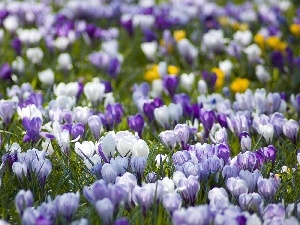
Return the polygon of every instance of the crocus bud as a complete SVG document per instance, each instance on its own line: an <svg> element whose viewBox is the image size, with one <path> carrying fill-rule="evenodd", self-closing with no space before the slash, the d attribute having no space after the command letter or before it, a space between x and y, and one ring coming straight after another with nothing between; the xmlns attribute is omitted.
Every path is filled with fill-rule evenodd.
<svg viewBox="0 0 300 225"><path fill-rule="evenodd" d="M38 73L38 77L42 84L47 85L52 85L54 82L54 72L49 68L45 70Z"/></svg>
<svg viewBox="0 0 300 225"><path fill-rule="evenodd" d="M105 225L108 225L112 223L112 221L114 210L114 206L110 199L108 198L103 198L105 199L100 200L95 203L95 207L100 216L102 220Z"/></svg>
<svg viewBox="0 0 300 225"><path fill-rule="evenodd" d="M174 132L175 131L169 130L165 130L167 131L162 131L159 135L160 138L163 143L164 144L169 148L173 149L175 147L177 140L176 136Z"/></svg>
<svg viewBox="0 0 300 225"><path fill-rule="evenodd" d="M208 90L206 81L202 80L199 80L198 83L197 87L198 85L198 90L200 94L206 94Z"/></svg>
<svg viewBox="0 0 300 225"><path fill-rule="evenodd" d="M260 206L262 206L263 202L263 200L261 196L257 193L252 193L246 194L248 193L244 193L239 196L239 204L243 210L250 210L255 212L259 212Z"/></svg>
<svg viewBox="0 0 300 225"><path fill-rule="evenodd" d="M91 131L95 139L98 140L100 137L100 135L102 127L102 122L101 118L97 115L93 115L88 118L88 124L89 128Z"/></svg>
<svg viewBox="0 0 300 225"><path fill-rule="evenodd" d="M94 155L95 151L95 146L93 142L91 141L83 141L82 143L76 142L75 145L75 152L83 159L87 158L91 158Z"/></svg>
<svg viewBox="0 0 300 225"><path fill-rule="evenodd" d="M28 170L26 163L14 162L12 166L12 169L13 171L19 179L23 179L25 175L26 176L27 176Z"/></svg>
<svg viewBox="0 0 300 225"><path fill-rule="evenodd" d="M84 133L84 125L80 123L76 123L78 124L74 124L71 129L71 134L74 139L77 139L78 137L82 137Z"/></svg>
<svg viewBox="0 0 300 225"><path fill-rule="evenodd" d="M130 161L130 163L132 170L138 174L138 176L141 176L143 173L145 169L147 161L147 158L143 157L133 156Z"/></svg>
<svg viewBox="0 0 300 225"><path fill-rule="evenodd" d="M288 137L294 144L296 144L298 132L299 130L299 125L295 120L291 119L287 121L283 124L283 131L284 135Z"/></svg>
<svg viewBox="0 0 300 225"><path fill-rule="evenodd" d="M44 55L42 50L38 47L34 48L28 48L26 51L26 56L29 60L30 61L32 62L30 63L36 64L40 64L42 60L43 56Z"/></svg>
<svg viewBox="0 0 300 225"><path fill-rule="evenodd" d="M58 68L62 69L63 70L68 70L72 69L73 65L72 66L72 61L71 57L69 53L62 53L58 56L57 60Z"/></svg>
<svg viewBox="0 0 300 225"><path fill-rule="evenodd" d="M31 191L30 190L26 191L24 190L20 190L16 196L15 199L15 204L16 208L18 211L20 215L22 215L24 211L27 207L32 207L33 205L33 196Z"/></svg>
<svg viewBox="0 0 300 225"><path fill-rule="evenodd" d="M187 149L187 145L189 138L190 133L190 129L187 124L177 124L174 129L174 133L178 142L182 144L181 145L182 149Z"/></svg>
<svg viewBox="0 0 300 225"><path fill-rule="evenodd" d="M106 183L115 183L116 177L117 177L117 173L113 166L111 164L107 163L105 163L102 167L101 173L103 178L104 179Z"/></svg>
<svg viewBox="0 0 300 225"><path fill-rule="evenodd" d="M237 197L244 193L248 193L248 188L246 182L244 180L237 178L236 178L230 177L232 178L228 178L226 183L227 187L231 193L233 195Z"/></svg>
<svg viewBox="0 0 300 225"><path fill-rule="evenodd" d="M176 91L178 84L178 78L176 76L172 75L167 75L163 77L163 81L164 87L168 94L172 97L173 97Z"/></svg>
<svg viewBox="0 0 300 225"><path fill-rule="evenodd" d="M62 216L70 223L72 220L73 215L75 214L79 206L79 194L78 191L75 195L75 193L66 193L62 195L58 195L54 200L54 204L58 214L59 214Z"/></svg>
<svg viewBox="0 0 300 225"><path fill-rule="evenodd" d="M139 114L137 114L133 116L129 116L127 119L128 124L130 128L138 133L139 137L143 136L142 135L142 133L144 126L144 119L142 115L138 113Z"/></svg>
<svg viewBox="0 0 300 225"><path fill-rule="evenodd" d="M153 41L154 42L145 42L141 44L141 47L142 51L149 60L154 60L157 49L157 42Z"/></svg>
<svg viewBox="0 0 300 225"><path fill-rule="evenodd" d="M103 153L106 160L114 156L116 147L116 143L115 136L114 132L109 132L102 138L101 143L98 148L99 153L101 156L102 157L101 153L102 154Z"/></svg>
<svg viewBox="0 0 300 225"><path fill-rule="evenodd" d="M272 124L268 123L265 125L259 124L259 129L258 127L260 135L262 135L266 141L267 143L271 143L273 138L274 132L274 128Z"/></svg>
<svg viewBox="0 0 300 225"><path fill-rule="evenodd" d="M10 32L11 33L13 33L18 29L19 25L19 21L17 16L10 15L8 16L4 19L3 24L4 28Z"/></svg>
<svg viewBox="0 0 300 225"><path fill-rule="evenodd" d="M134 145L132 149L132 155L134 156L145 157L147 158L149 154L149 148L147 144L144 140L140 139L134 144Z"/></svg>
<svg viewBox="0 0 300 225"><path fill-rule="evenodd" d="M157 108L154 109L154 115L156 120L159 124L165 128L167 128L169 125L169 113L168 108L165 104L164 106Z"/></svg>
<svg viewBox="0 0 300 225"><path fill-rule="evenodd" d="M45 185L45 183L48 176L52 170L52 165L50 161L51 160L46 159L42 160L43 159L37 160L39 159L34 159L32 162L32 169L35 173L38 178L40 184L43 188Z"/></svg>
<svg viewBox="0 0 300 225"><path fill-rule="evenodd" d="M178 193L174 192L175 193L169 193L163 196L163 205L166 210L171 214L176 210L177 210L181 207L182 203L182 199L180 195Z"/></svg>
<svg viewBox="0 0 300 225"><path fill-rule="evenodd" d="M251 150L252 142L252 140L250 136L247 132L243 131L245 132L240 133L239 137L241 148L243 152Z"/></svg>
<svg viewBox="0 0 300 225"><path fill-rule="evenodd" d="M11 118L12 118L15 111L13 106L14 106L13 102L8 101L0 100L0 117L2 120L4 124L9 124L11 120Z"/></svg>
<svg viewBox="0 0 300 225"><path fill-rule="evenodd" d="M74 109L74 120L78 123L80 123L84 125L87 123L90 116L90 108L88 107L83 107L79 106Z"/></svg>
<svg viewBox="0 0 300 225"><path fill-rule="evenodd" d="M11 77L13 72L11 66L7 63L5 63L1 66L0 71L0 76L2 80L11 80Z"/></svg>
<svg viewBox="0 0 300 225"><path fill-rule="evenodd" d="M171 103L168 106L168 112L171 120L174 121L175 124L178 123L180 118L182 117L183 113L183 109L181 105L182 104L176 103L177 104Z"/></svg>

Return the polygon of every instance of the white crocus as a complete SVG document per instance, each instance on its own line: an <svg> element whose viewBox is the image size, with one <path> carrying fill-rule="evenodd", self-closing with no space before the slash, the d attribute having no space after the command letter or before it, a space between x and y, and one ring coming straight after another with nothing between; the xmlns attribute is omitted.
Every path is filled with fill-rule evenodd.
<svg viewBox="0 0 300 225"><path fill-rule="evenodd" d="M23 73L25 66L25 64L23 58L21 56L17 56L15 60L12 63L12 67L15 72L19 73Z"/></svg>
<svg viewBox="0 0 300 225"><path fill-rule="evenodd" d="M170 117L168 108L165 104L164 106L157 108L154 109L154 115L156 120L161 126L165 127L165 128L169 126L169 121Z"/></svg>
<svg viewBox="0 0 300 225"><path fill-rule="evenodd" d="M164 188L164 194L165 194L169 193L174 192L175 188L175 185L173 180L167 177L164 177L161 182Z"/></svg>
<svg viewBox="0 0 300 225"><path fill-rule="evenodd" d="M170 119L176 122L179 122L179 120L181 117L183 113L183 110L181 104L177 103L178 104L172 103L171 102L168 106L168 111Z"/></svg>
<svg viewBox="0 0 300 225"><path fill-rule="evenodd" d="M102 138L101 143L101 148L103 153L107 159L114 156L116 147L115 133L112 131L110 131Z"/></svg>
<svg viewBox="0 0 300 225"><path fill-rule="evenodd" d="M66 37L59 37L55 40L54 45L57 49L61 51L65 51L69 45L69 39Z"/></svg>
<svg viewBox="0 0 300 225"><path fill-rule="evenodd" d="M157 52L157 42L153 41L154 42L147 42L141 43L141 47L142 51L149 60L154 60L156 52Z"/></svg>
<svg viewBox="0 0 300 225"><path fill-rule="evenodd" d="M48 138L46 139L44 139L46 140L42 142L42 148L48 155L52 155L54 152L54 150L50 139Z"/></svg>
<svg viewBox="0 0 300 225"><path fill-rule="evenodd" d="M207 87L207 83L203 80L202 79L198 81L198 85L196 86L198 86L198 90L200 94L206 94L208 89Z"/></svg>
<svg viewBox="0 0 300 225"><path fill-rule="evenodd" d="M27 106L22 108L20 107L17 108L17 112L20 118L23 119L25 117L29 118L30 119L35 118L33 117L38 117L42 120L44 119L42 119L43 117L41 111L38 109L36 105L32 104L28 105Z"/></svg>
<svg viewBox="0 0 300 225"><path fill-rule="evenodd" d="M147 144L144 140L140 139L134 144L134 145L132 149L132 155L134 156L145 157L147 158L149 154L149 148Z"/></svg>
<svg viewBox="0 0 300 225"><path fill-rule="evenodd" d="M185 73L180 76L180 83L181 87L185 89L185 90L189 92L193 89L193 85L195 81L195 74L193 73L187 74Z"/></svg>
<svg viewBox="0 0 300 225"><path fill-rule="evenodd" d="M271 143L273 138L274 132L274 128L272 124L268 123L265 125L259 124L258 130L259 128L259 134L263 136L267 143Z"/></svg>
<svg viewBox="0 0 300 225"><path fill-rule="evenodd" d="M234 40L238 43L243 46L246 46L250 44L252 40L252 38L253 36L251 31L250 30L246 30L244 31L238 30L233 36Z"/></svg>
<svg viewBox="0 0 300 225"><path fill-rule="evenodd" d="M94 104L95 104L102 101L103 96L104 98L105 89L105 85L99 82L95 81L91 82L88 82L84 87L84 93L87 99Z"/></svg>
<svg viewBox="0 0 300 225"><path fill-rule="evenodd" d="M4 28L10 32L11 33L13 33L18 29L19 25L19 21L17 17L18 16L10 15L8 16L4 19L3 24Z"/></svg>
<svg viewBox="0 0 300 225"><path fill-rule="evenodd" d="M259 58L260 60L261 50L258 46L259 45L253 44L244 49L244 52L247 56L247 58L250 63L253 63L256 62Z"/></svg>
<svg viewBox="0 0 300 225"><path fill-rule="evenodd" d="M82 143L76 142L75 145L75 151L80 157L84 159L85 158L90 158L94 155L95 151L95 144L91 141L83 141Z"/></svg>
<svg viewBox="0 0 300 225"><path fill-rule="evenodd" d="M45 85L52 85L54 82L54 73L52 69L48 68L48 69L42 71L38 73L38 77L41 82Z"/></svg>
<svg viewBox="0 0 300 225"><path fill-rule="evenodd" d="M101 162L101 158L98 154L94 154L92 157L88 158L84 158L84 163L88 169L92 169L93 166L97 164L100 164Z"/></svg>
<svg viewBox="0 0 300 225"><path fill-rule="evenodd" d="M221 61L220 60L219 65L220 71L221 69L224 73L227 79L228 78L229 78L231 74L232 68L233 70L233 65L231 61L229 59L225 59L227 60Z"/></svg>
<svg viewBox="0 0 300 225"><path fill-rule="evenodd" d="M259 64L259 66L258 64L255 68L256 76L259 81L263 83L266 83L270 81L271 80L270 73L266 70L264 66Z"/></svg>
<svg viewBox="0 0 300 225"><path fill-rule="evenodd" d="M72 69L73 65L72 66L72 61L71 57L69 53L62 53L58 56L57 61L58 67L59 69L68 70Z"/></svg>
<svg viewBox="0 0 300 225"><path fill-rule="evenodd" d="M36 64L40 64L42 60L44 54L43 53L42 49L38 47L34 47L36 48L28 48L26 51L26 57L32 62L30 63Z"/></svg>
<svg viewBox="0 0 300 225"><path fill-rule="evenodd" d="M163 83L162 79L156 79L152 81L152 88L151 95L153 98L161 96L164 89L163 87Z"/></svg>
<svg viewBox="0 0 300 225"><path fill-rule="evenodd" d="M137 141L137 139L133 136L125 136L118 141L117 145L117 149L119 153L122 157L128 157L133 153L131 152L133 147Z"/></svg>
<svg viewBox="0 0 300 225"><path fill-rule="evenodd" d="M83 107L79 106L75 108L73 113L74 115L74 120L78 123L80 123L84 125L88 122L89 117L91 116L90 109L89 107Z"/></svg>

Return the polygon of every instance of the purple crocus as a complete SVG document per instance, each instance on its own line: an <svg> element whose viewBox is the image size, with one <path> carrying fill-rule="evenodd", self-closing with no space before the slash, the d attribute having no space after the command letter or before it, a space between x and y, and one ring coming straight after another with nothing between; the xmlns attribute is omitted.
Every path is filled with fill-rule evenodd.
<svg viewBox="0 0 300 225"><path fill-rule="evenodd" d="M166 91L171 97L173 97L175 93L179 83L177 77L173 75L167 75L165 76L164 76L163 80L163 84Z"/></svg>
<svg viewBox="0 0 300 225"><path fill-rule="evenodd" d="M283 132L285 136L287 136L296 146L297 141L297 137L299 129L299 125L295 120L291 119L287 121L283 124Z"/></svg>
<svg viewBox="0 0 300 225"><path fill-rule="evenodd" d="M200 115L201 121L205 129L206 134L208 134L212 127L216 119L215 118L215 114L213 110L208 110L210 111L204 110L203 110Z"/></svg>
<svg viewBox="0 0 300 225"><path fill-rule="evenodd" d="M71 130L71 132L70 132L73 138L75 139L79 137L82 137L84 133L84 131L85 129L83 124L79 123L75 124L73 124Z"/></svg>
<svg viewBox="0 0 300 225"><path fill-rule="evenodd" d="M143 105L143 111L147 118L150 123L154 120L154 110L156 107L154 102L152 101L148 102L145 102Z"/></svg>
<svg viewBox="0 0 300 225"><path fill-rule="evenodd" d="M271 61L273 66L277 68L282 72L284 72L284 59L283 54L279 51L274 51L273 53L272 51L271 57Z"/></svg>
<svg viewBox="0 0 300 225"><path fill-rule="evenodd" d="M50 173L52 169L52 165L50 161L51 160L46 159L42 160L43 159L34 159L32 163L32 168L38 178L40 185L44 188L46 180Z"/></svg>
<svg viewBox="0 0 300 225"><path fill-rule="evenodd" d="M17 55L21 55L22 45L22 44L19 38L15 38L11 41L11 45L15 51Z"/></svg>
<svg viewBox="0 0 300 225"><path fill-rule="evenodd" d="M112 202L109 198L105 198L101 200L100 200L95 203L95 207L100 216L102 220L104 225L110 225L112 222L114 210L114 206Z"/></svg>
<svg viewBox="0 0 300 225"><path fill-rule="evenodd" d="M40 137L39 135L41 131L42 123L42 122L41 118L37 117L30 119L28 117L24 117L22 121L22 123L26 131L26 133L23 139L24 142L33 141L31 142L36 142L38 141Z"/></svg>
<svg viewBox="0 0 300 225"><path fill-rule="evenodd" d="M20 190L16 196L15 199L15 205L17 210L21 216L23 216L22 215L24 211L27 207L32 207L33 205L33 195L31 191L30 190L24 191L26 190Z"/></svg>
<svg viewBox="0 0 300 225"><path fill-rule="evenodd" d="M181 207L182 203L182 199L180 195L179 194L174 192L175 193L169 193L163 196L163 205L166 210L171 214L176 210L177 210Z"/></svg>
<svg viewBox="0 0 300 225"><path fill-rule="evenodd" d="M0 78L3 80L11 80L11 78L13 71L11 67L8 63L4 63L0 68Z"/></svg>
<svg viewBox="0 0 300 225"><path fill-rule="evenodd" d="M7 101L5 101L1 100L0 103L0 116L4 124L6 124L6 125L10 123L12 116L13 118L14 110L14 106L13 102Z"/></svg>
<svg viewBox="0 0 300 225"><path fill-rule="evenodd" d="M177 124L174 129L174 133L178 142L180 143L183 150L186 150L188 146L187 145L189 138L191 132L189 126L185 124Z"/></svg>
<svg viewBox="0 0 300 225"><path fill-rule="evenodd" d="M88 120L88 124L89 128L91 131L93 135L96 140L99 140L102 126L102 122L100 117L97 115L92 115L94 116L90 116Z"/></svg>
<svg viewBox="0 0 300 225"><path fill-rule="evenodd" d="M138 133L139 137L142 137L142 133L144 126L144 120L143 116L139 113L138 114L131 116L128 117L127 120L129 127L133 130Z"/></svg>
<svg viewBox="0 0 300 225"><path fill-rule="evenodd" d="M73 215L75 214L79 206L79 200L80 202L79 196L80 198L78 191L75 195L75 193L66 193L62 195L58 195L54 200L54 204L58 214L59 214L64 217L67 222L70 223L72 220Z"/></svg>

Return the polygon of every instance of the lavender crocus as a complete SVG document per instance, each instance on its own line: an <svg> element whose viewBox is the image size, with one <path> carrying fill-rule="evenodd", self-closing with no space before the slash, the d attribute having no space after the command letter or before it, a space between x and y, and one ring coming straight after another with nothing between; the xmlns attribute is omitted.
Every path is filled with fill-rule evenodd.
<svg viewBox="0 0 300 225"><path fill-rule="evenodd" d="M75 124L73 124L71 128L71 132L70 132L73 138L75 139L83 136L84 132L85 129L83 124L79 123Z"/></svg>
<svg viewBox="0 0 300 225"><path fill-rule="evenodd" d="M97 211L102 219L103 223L106 225L108 225L112 223L112 221L114 210L114 206L110 199L109 198L105 198L101 200L100 200L95 203L95 207Z"/></svg>
<svg viewBox="0 0 300 225"><path fill-rule="evenodd" d="M251 150L252 142L252 140L249 134L250 133L248 133L244 131L245 132L240 133L239 138L240 143L242 151L244 152L248 150L248 151Z"/></svg>
<svg viewBox="0 0 300 225"><path fill-rule="evenodd" d="M230 177L232 178L228 178L226 184L228 189L234 197L235 196L239 196L244 193L248 193L248 189L247 184L244 180L237 178L236 178Z"/></svg>
<svg viewBox="0 0 300 225"><path fill-rule="evenodd" d="M130 165L132 169L137 175L138 184L141 184L142 175L143 175L146 165L147 161L147 159L148 158L144 157L133 156L130 161Z"/></svg>
<svg viewBox="0 0 300 225"><path fill-rule="evenodd" d="M14 105L13 102L1 100L0 103L0 116L4 124L6 124L6 125L10 123L11 119L12 118L15 111L14 109Z"/></svg>
<svg viewBox="0 0 300 225"><path fill-rule="evenodd" d="M181 197L178 193L174 192L175 193L169 193L163 196L163 205L166 210L171 214L176 210L178 210L181 206L182 202L182 198Z"/></svg>
<svg viewBox="0 0 300 225"><path fill-rule="evenodd" d="M88 120L88 124L89 128L91 131L93 135L96 140L99 140L102 127L102 122L101 118L97 115L92 115L94 116L90 116Z"/></svg>
<svg viewBox="0 0 300 225"><path fill-rule="evenodd" d="M73 216L76 212L79 206L79 194L78 191L75 195L75 193L66 193L62 195L58 195L54 200L54 204L58 214L60 214L69 224L72 220L72 219Z"/></svg>
<svg viewBox="0 0 300 225"><path fill-rule="evenodd" d="M138 133L139 137L142 137L142 133L144 126L144 119L142 115L138 113L139 114L137 114L133 116L129 116L127 119L128 124L131 129Z"/></svg>
<svg viewBox="0 0 300 225"><path fill-rule="evenodd" d="M52 169L52 165L50 161L51 160L46 159L42 160L36 159L34 159L32 163L32 168L38 178L39 182L42 187L46 186L45 185L46 180Z"/></svg>
<svg viewBox="0 0 300 225"><path fill-rule="evenodd" d="M178 181L178 187L183 189L181 192L182 199L184 200L186 204L190 205L194 205L195 203L197 194L200 189L200 185L198 180L196 176L191 175L187 178L183 178Z"/></svg>
<svg viewBox="0 0 300 225"><path fill-rule="evenodd" d="M177 124L174 129L174 133L178 142L181 144L182 149L187 149L187 145L189 138L191 132L189 126L186 124Z"/></svg>
<svg viewBox="0 0 300 225"><path fill-rule="evenodd" d="M30 119L26 117L24 117L22 121L22 123L26 131L26 133L23 139L24 142L33 141L31 142L36 142L38 141L40 137L39 135L41 131L42 126L42 122L41 118L37 117Z"/></svg>
<svg viewBox="0 0 300 225"><path fill-rule="evenodd" d="M163 144L169 148L173 149L175 147L177 140L176 136L173 130L165 130L167 131L162 131L159 135L159 137L163 143Z"/></svg>
<svg viewBox="0 0 300 225"><path fill-rule="evenodd" d="M103 179L108 183L115 183L116 177L117 177L117 173L115 169L111 164L107 163L105 163L102 167L101 172Z"/></svg>
<svg viewBox="0 0 300 225"><path fill-rule="evenodd" d="M263 200L261 196L257 193L252 193L246 194L248 193L244 193L239 196L239 204L243 210L250 210L255 212L259 212L259 211L263 204Z"/></svg>
<svg viewBox="0 0 300 225"><path fill-rule="evenodd" d="M284 135L288 137L295 145L297 141L297 137L299 129L299 125L295 120L291 119L287 121L283 124L283 131Z"/></svg>
<svg viewBox="0 0 300 225"><path fill-rule="evenodd" d="M267 200L272 199L274 196L277 190L279 185L278 181L274 178L269 178L271 179L262 179L257 182L257 186L259 194L265 198Z"/></svg>
<svg viewBox="0 0 300 225"><path fill-rule="evenodd" d="M24 191L26 190L20 190L16 196L15 199L15 205L17 210L21 216L23 216L22 215L24 211L27 207L32 207L33 205L33 195L31 191L30 190Z"/></svg>

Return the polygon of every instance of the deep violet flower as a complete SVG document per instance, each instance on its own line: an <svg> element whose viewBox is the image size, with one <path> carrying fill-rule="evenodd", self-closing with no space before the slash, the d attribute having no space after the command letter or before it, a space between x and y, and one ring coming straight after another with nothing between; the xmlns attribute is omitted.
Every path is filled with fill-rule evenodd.
<svg viewBox="0 0 300 225"><path fill-rule="evenodd" d="M128 117L127 120L129 127L133 130L138 133L139 137L142 137L142 133L144 126L144 119L142 115L138 113L138 114L131 116Z"/></svg>

